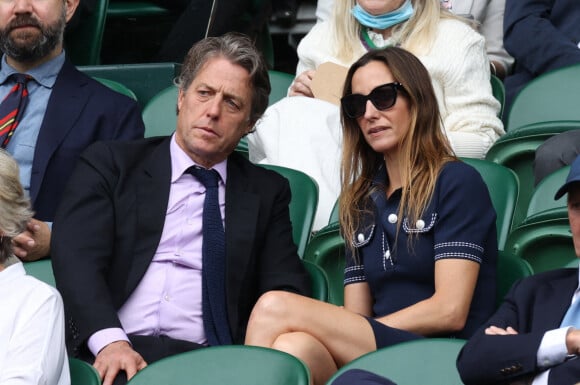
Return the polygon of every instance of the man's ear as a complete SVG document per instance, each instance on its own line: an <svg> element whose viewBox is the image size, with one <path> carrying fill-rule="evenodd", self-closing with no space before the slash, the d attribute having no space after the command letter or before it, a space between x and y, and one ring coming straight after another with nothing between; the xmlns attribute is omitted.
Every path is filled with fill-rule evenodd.
<svg viewBox="0 0 580 385"><path fill-rule="evenodd" d="M177 116L179 113L180 112L184 97L184 90L181 88L179 88L178 93L176 110Z"/></svg>
<svg viewBox="0 0 580 385"><path fill-rule="evenodd" d="M69 22L72 17L74 14L80 2L80 0L65 0L66 16L66 22Z"/></svg>

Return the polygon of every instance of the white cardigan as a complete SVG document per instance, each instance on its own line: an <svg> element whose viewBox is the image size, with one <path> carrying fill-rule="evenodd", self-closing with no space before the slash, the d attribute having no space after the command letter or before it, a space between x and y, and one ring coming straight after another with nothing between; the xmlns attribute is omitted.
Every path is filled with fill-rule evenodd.
<svg viewBox="0 0 580 385"><path fill-rule="evenodd" d="M462 157L483 158L490 147L504 132L502 122L497 116L500 106L491 91L489 66L483 37L467 25L457 20L445 19L440 24L437 37L429 54L418 57L431 74L446 133L456 154ZM256 132L248 136L250 159L255 162L275 164L298 169L312 176L319 184L320 199L315 224L315 230L327 223L332 207L338 196L340 189L339 179L341 132L338 106L317 99L302 97L287 97L268 108L256 127ZM297 73L309 69L314 69L323 62L330 61L347 66L351 64L338 61L332 55L328 46L328 37L331 32L330 24L324 22L316 25L303 39L298 48L299 61ZM364 54L365 50L362 42L358 48L360 55Z"/></svg>

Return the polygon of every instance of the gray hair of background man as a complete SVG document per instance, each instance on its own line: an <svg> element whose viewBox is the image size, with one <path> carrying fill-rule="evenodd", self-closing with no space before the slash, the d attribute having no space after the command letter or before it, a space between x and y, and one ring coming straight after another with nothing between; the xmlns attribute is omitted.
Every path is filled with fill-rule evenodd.
<svg viewBox="0 0 580 385"><path fill-rule="evenodd" d="M271 89L267 66L261 54L256 48L252 41L246 36L238 33L228 33L218 37L209 37L202 40L195 44L189 51L183 63L180 76L176 80L177 86L185 92L199 72L210 58L222 57L228 60L232 63L240 66L248 71L252 88L252 100L250 118L250 122L253 124L261 117L268 106L268 100Z"/></svg>
<svg viewBox="0 0 580 385"><path fill-rule="evenodd" d="M19 177L19 169L15 160L4 150L0 149L0 232L1 236L0 243L0 264L4 264L8 258L13 255L13 251L11 240L15 236L23 231L27 223L32 216L29 199L25 195Z"/></svg>

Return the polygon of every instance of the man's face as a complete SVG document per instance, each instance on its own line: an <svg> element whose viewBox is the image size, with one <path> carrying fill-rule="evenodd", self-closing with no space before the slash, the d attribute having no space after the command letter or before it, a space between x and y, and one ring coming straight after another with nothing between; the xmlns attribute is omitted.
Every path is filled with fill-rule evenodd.
<svg viewBox="0 0 580 385"><path fill-rule="evenodd" d="M573 236L573 240L575 252L578 257L580 257L580 183L573 183L569 189L568 194L568 214L571 230Z"/></svg>
<svg viewBox="0 0 580 385"><path fill-rule="evenodd" d="M250 120L252 90L248 71L222 57L216 57L207 61L193 80L187 90L180 90L178 97L178 111L176 135L176 140L179 146L197 163L208 168L224 160L235 148L241 138L251 130L252 126Z"/></svg>
<svg viewBox="0 0 580 385"><path fill-rule="evenodd" d="M34 62L49 55L58 48L58 54L62 43L62 37L66 22L72 15L79 1L47 0L0 0L0 49L10 57L19 62ZM68 9L70 4L72 9Z"/></svg>

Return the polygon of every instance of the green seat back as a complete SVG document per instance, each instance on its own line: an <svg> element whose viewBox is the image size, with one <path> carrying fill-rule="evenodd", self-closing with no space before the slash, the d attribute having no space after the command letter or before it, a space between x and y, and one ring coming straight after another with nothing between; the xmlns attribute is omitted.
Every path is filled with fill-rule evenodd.
<svg viewBox="0 0 580 385"><path fill-rule="evenodd" d="M100 377L97 371L93 366L86 362L76 358L71 357L69 360L69 367L71 379L71 385L100 385L101 381Z"/></svg>
<svg viewBox="0 0 580 385"><path fill-rule="evenodd" d="M179 74L181 70L181 65L176 63L147 63L143 64L123 64L115 65L81 66L78 69L89 76L108 79L116 81L124 85L130 89L136 94L138 102L142 108L156 95L163 90L173 85L174 80Z"/></svg>
<svg viewBox="0 0 580 385"><path fill-rule="evenodd" d="M270 70L269 74L271 86L271 91L269 99L269 105L273 104L287 96L287 93L290 86L294 79L294 75L278 71Z"/></svg>
<svg viewBox="0 0 580 385"><path fill-rule="evenodd" d="M156 4L156 3L148 1L119 1L111 0L107 12L107 18L134 18L145 17L166 16L171 14L170 10Z"/></svg>
<svg viewBox="0 0 580 385"><path fill-rule="evenodd" d="M493 96L497 99L500 104L500 110L498 116L501 119L503 115L503 111L505 102L505 88L503 83L501 79L496 76L492 74L490 79L492 88L492 92Z"/></svg>
<svg viewBox="0 0 580 385"><path fill-rule="evenodd" d="M463 158L462 160L476 169L482 177L488 188L492 203L497 215L496 221L498 249L503 250L508 235L512 226L512 222L517 203L519 189L519 185L517 177L513 171L505 167L489 161L469 158Z"/></svg>
<svg viewBox="0 0 580 385"><path fill-rule="evenodd" d="M233 345L204 348L171 356L150 364L145 368L137 373L128 383L128 385L181 385L188 384L221 385L231 384L240 385L309 385L310 377L307 367L298 359L286 353L276 350L252 346Z"/></svg>
<svg viewBox="0 0 580 385"><path fill-rule="evenodd" d="M23 263L25 269L28 275L32 276L46 283L51 286L56 287L54 275L52 265L50 259L41 259L36 261Z"/></svg>
<svg viewBox="0 0 580 385"><path fill-rule="evenodd" d="M388 378L398 385L419 385L426 384L449 385L462 385L455 363L457 356L465 341L460 339L426 338L397 344L371 352L343 366L326 384L332 385L335 378L347 370L356 368L370 371Z"/></svg>
<svg viewBox="0 0 580 385"><path fill-rule="evenodd" d="M530 265L525 259L515 256L504 251L501 251L498 256L497 265L497 290L496 303L498 307L502 303L505 296L514 283L520 279L533 275L534 271Z"/></svg>
<svg viewBox="0 0 580 385"><path fill-rule="evenodd" d="M326 274L323 269L311 262L303 260L304 265L309 274L311 278L312 290L312 298L317 299L321 301L328 302L328 279Z"/></svg>
<svg viewBox="0 0 580 385"><path fill-rule="evenodd" d="M98 81L102 84L117 92L129 97L137 101L137 97L135 93L130 89L121 83L118 82L113 80L102 78L95 77L94 79Z"/></svg>
<svg viewBox="0 0 580 385"><path fill-rule="evenodd" d="M514 99L507 121L507 130L512 131L521 127L539 122L552 121L580 121L580 112L577 101L577 91L580 87L580 63L552 71L542 75L529 82Z"/></svg>
<svg viewBox="0 0 580 385"><path fill-rule="evenodd" d="M328 302L335 304L340 306L344 304L344 287L345 249L345 242L339 232L339 227L338 223L333 223L321 229L314 234L308 243L304 255L304 259L313 263L322 268L326 274L328 279Z"/></svg>
<svg viewBox="0 0 580 385"><path fill-rule="evenodd" d="M175 130L177 122L177 106L178 88L175 86L171 86L164 89L152 98L144 107L142 115L145 127L145 137L162 136L171 135Z"/></svg>
<svg viewBox="0 0 580 385"><path fill-rule="evenodd" d="M315 180L303 172L281 166L263 164L262 166L266 168L277 172L288 179L292 195L290 205L290 217L293 229L293 238L298 250L299 256L303 257L306 246L310 238L313 223L318 204L318 186Z"/></svg>
<svg viewBox="0 0 580 385"><path fill-rule="evenodd" d="M81 21L75 29L69 33L65 33L65 39L64 43L67 56L76 66L87 65L98 65L100 62L100 57L108 5L108 0L98 0L95 4L95 8L87 18Z"/></svg>
<svg viewBox="0 0 580 385"><path fill-rule="evenodd" d="M527 210L534 187L533 163L537 147L543 143L547 139L558 133L580 127L580 124L573 122L543 122L531 126L527 126L514 131L509 132L494 143L489 150L485 159L499 164L511 169L516 173L519 183L519 189L517 205L515 211L512 226L517 226L526 216Z"/></svg>
<svg viewBox="0 0 580 385"><path fill-rule="evenodd" d="M576 259L569 223L566 214L566 208L554 208L554 209L543 211L528 218L514 229L510 234L506 243L505 251L528 261L535 273L566 266L571 261Z"/></svg>
<svg viewBox="0 0 580 385"><path fill-rule="evenodd" d="M569 165L555 171L541 180L539 184L535 188L532 193L528 207L526 218L537 214L543 211L550 210L557 208L566 208L567 204L567 198L564 196L557 200L553 199L557 191L565 182L570 169Z"/></svg>

